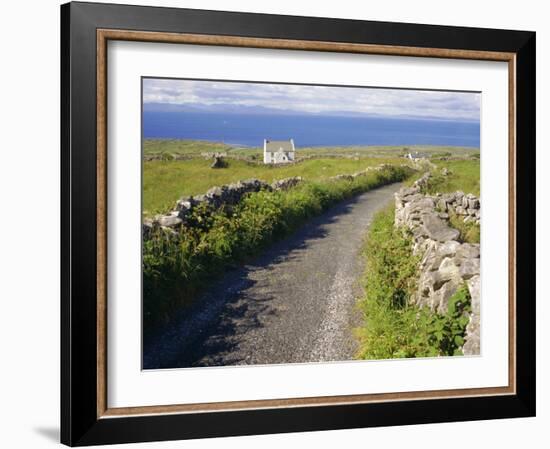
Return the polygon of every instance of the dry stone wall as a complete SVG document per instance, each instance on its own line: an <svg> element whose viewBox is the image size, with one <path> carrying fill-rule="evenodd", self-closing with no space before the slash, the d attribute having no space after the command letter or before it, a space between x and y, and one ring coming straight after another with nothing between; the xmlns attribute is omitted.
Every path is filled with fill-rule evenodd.
<svg viewBox="0 0 550 449"><path fill-rule="evenodd" d="M480 244L462 243L458 241L459 231L449 226L449 212L455 213L463 217L464 221L473 220L478 223L480 219L480 202L477 197L459 192L448 194L424 195L421 190L429 181L430 174L425 174L411 188L403 188L395 194L395 225L409 229L412 233L414 243L413 253L421 256L420 273L417 290L411 299L411 302L439 313L446 313L449 300L462 284L466 284L471 296L471 307L470 320L467 326L463 351L465 355L477 355L480 350L480 323L479 319L480 307Z"/></svg>
<svg viewBox="0 0 550 449"><path fill-rule="evenodd" d="M172 233L183 224L184 224L193 211L202 205L206 205L209 208L216 209L222 206L233 206L239 203L246 194L257 192L261 190L276 191L287 190L294 187L303 182L303 178L299 176L295 176L274 181L270 184L255 178L236 182L231 184L213 187L204 194L200 195L182 197L177 201L174 209L165 215L159 215L152 219L148 219L144 220L142 228L144 238L148 238L153 228L160 228ZM358 177L367 175L370 171L380 171L392 166L387 164L382 164L375 167L369 167L362 171L349 175L339 175L329 178L333 180L352 180Z"/></svg>
<svg viewBox="0 0 550 449"><path fill-rule="evenodd" d="M231 184L213 187L204 194L193 196L188 196L180 198L176 203L175 208L166 215L159 215L152 219L145 219L143 225L143 237L147 238L153 228L161 228L169 231L173 231L184 223L194 210L201 206L205 205L214 209L224 206L232 206L238 204L246 194L257 192L264 190L272 191L277 190L286 190L299 184L303 180L300 176L278 180L270 184L257 179L242 180Z"/></svg>

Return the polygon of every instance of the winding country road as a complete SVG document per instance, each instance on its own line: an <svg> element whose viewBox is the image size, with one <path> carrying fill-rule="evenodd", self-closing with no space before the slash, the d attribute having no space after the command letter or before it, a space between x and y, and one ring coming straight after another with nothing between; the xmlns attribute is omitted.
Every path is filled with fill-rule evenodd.
<svg viewBox="0 0 550 449"><path fill-rule="evenodd" d="M250 264L228 273L199 300L196 307L175 320L173 325L144 347L143 369L250 364L264 364L350 360L356 349L351 330L360 323L360 315L354 303L361 291L359 281L365 267L360 252L365 232L375 213L393 199L393 195L402 185L397 183L368 192L335 206L324 214L314 219L290 237L277 243Z"/></svg>

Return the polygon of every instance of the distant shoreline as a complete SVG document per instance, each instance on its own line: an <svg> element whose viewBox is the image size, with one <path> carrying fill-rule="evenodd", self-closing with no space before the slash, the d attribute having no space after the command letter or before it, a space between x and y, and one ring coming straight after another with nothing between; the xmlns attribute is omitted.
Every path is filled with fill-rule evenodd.
<svg viewBox="0 0 550 449"><path fill-rule="evenodd" d="M286 140L292 138L298 147L339 146L393 145L452 145L468 147L480 146L480 124L476 122L407 119L401 118L346 117L270 115L260 115L254 116L238 114L196 114L185 112L176 112L168 113L144 111L142 118L143 127L142 131L145 138L191 139L215 142L227 142L244 147L257 147L263 145L263 139Z"/></svg>
<svg viewBox="0 0 550 449"><path fill-rule="evenodd" d="M480 151L480 148L475 146L455 145L423 144L335 144L325 145L321 144L315 145L303 145L301 146L297 144L297 149L306 149L339 148L349 150L366 148L374 149L378 148L399 149L411 148L416 150L421 149L445 149L445 148L458 150L462 149L466 151ZM225 142L217 140L181 138L160 137L144 137L143 142L165 142L198 143L206 145L210 144L212 145L229 147L233 149L252 150L262 149L262 145L254 146L239 143Z"/></svg>

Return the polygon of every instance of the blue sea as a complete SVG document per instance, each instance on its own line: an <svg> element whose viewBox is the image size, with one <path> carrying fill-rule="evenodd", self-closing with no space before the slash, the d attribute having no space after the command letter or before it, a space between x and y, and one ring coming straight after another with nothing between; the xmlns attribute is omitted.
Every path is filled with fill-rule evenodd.
<svg viewBox="0 0 550 449"><path fill-rule="evenodd" d="M480 126L478 122L361 117L305 115L259 114L221 113L143 111L143 137L150 138L189 139L222 142L234 145L256 147L263 145L263 139L280 140L293 138L297 147L316 146L383 145L440 145L473 147L480 148Z"/></svg>

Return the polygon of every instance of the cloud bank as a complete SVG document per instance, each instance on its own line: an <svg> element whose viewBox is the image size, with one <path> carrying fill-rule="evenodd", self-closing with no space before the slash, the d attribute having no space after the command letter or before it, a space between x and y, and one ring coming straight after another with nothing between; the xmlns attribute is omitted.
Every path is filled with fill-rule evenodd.
<svg viewBox="0 0 550 449"><path fill-rule="evenodd" d="M463 92L441 92L417 90L292 85L183 80L145 78L143 82L143 100L145 107L154 105L157 110L201 110L207 112L235 112L241 110L296 114L341 115L358 115L403 118L416 118L469 121L480 122L480 94Z"/></svg>

